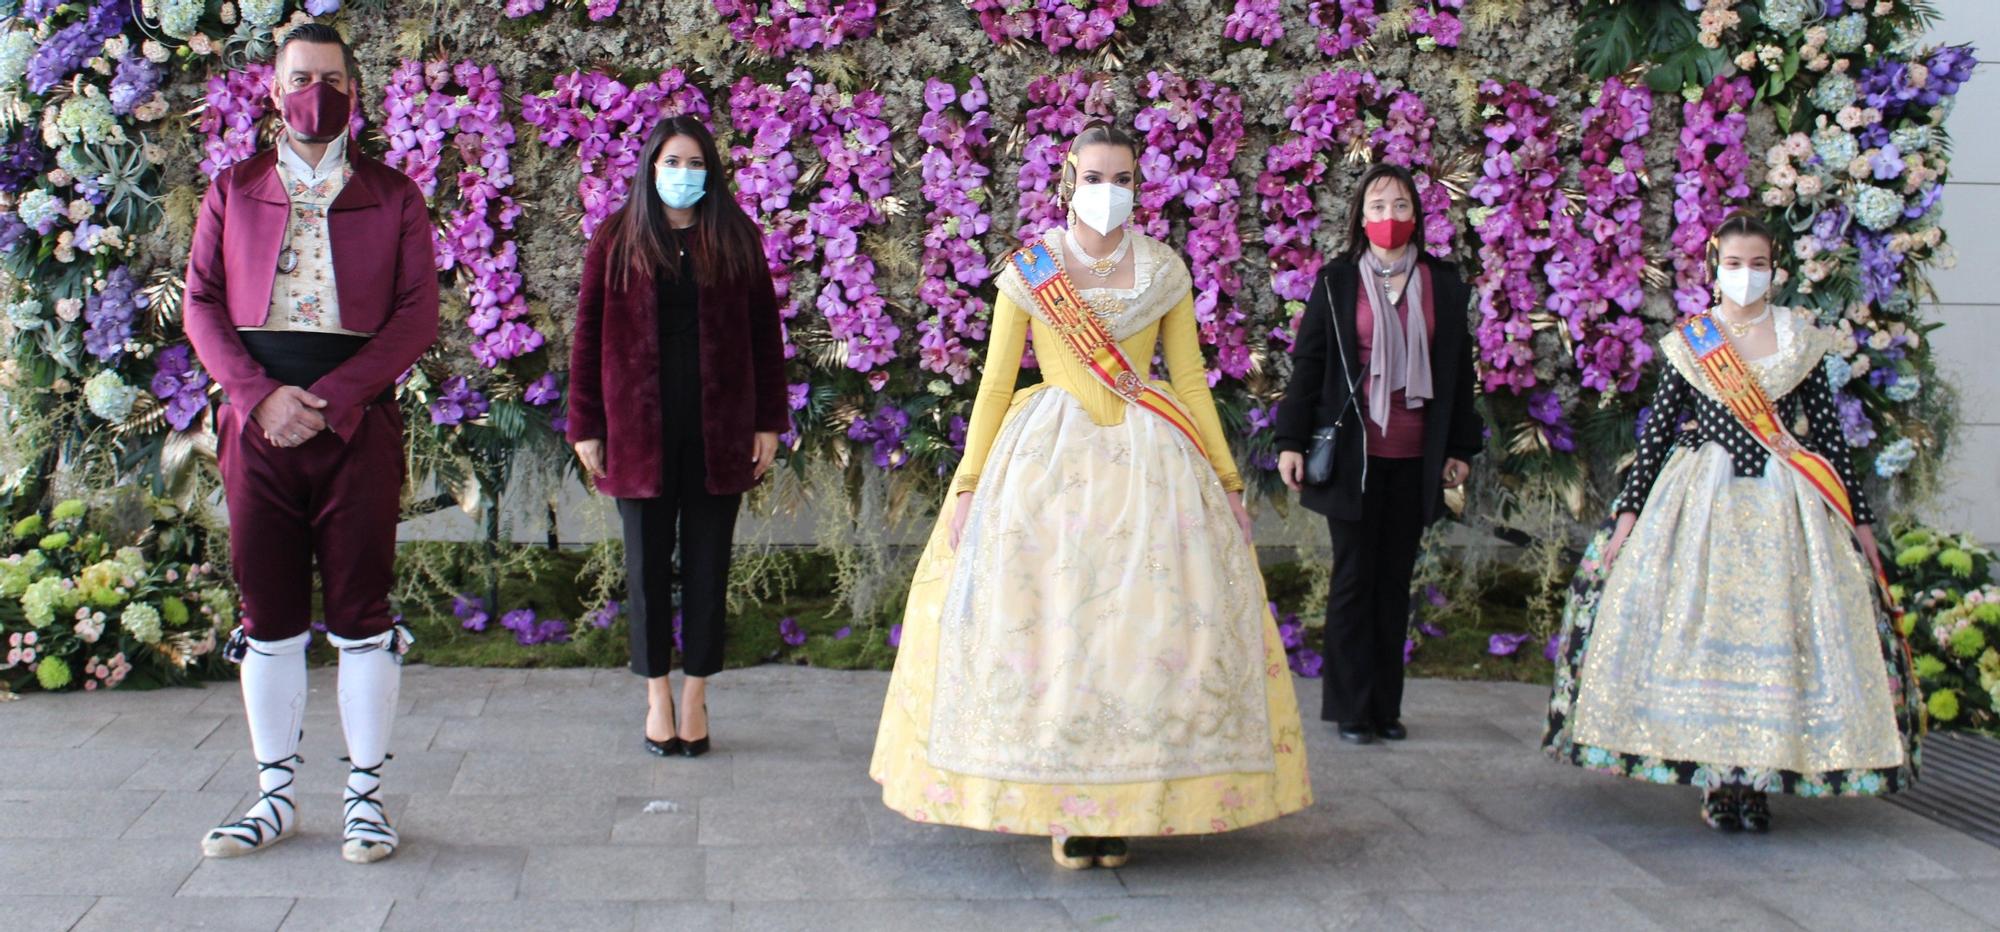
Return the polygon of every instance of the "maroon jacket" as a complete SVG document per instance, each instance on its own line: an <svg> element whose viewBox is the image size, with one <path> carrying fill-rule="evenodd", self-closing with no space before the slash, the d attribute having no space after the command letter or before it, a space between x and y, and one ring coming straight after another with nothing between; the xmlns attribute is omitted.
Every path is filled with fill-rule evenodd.
<svg viewBox="0 0 2000 932"><path fill-rule="evenodd" d="M587 245L571 359L567 437L572 442L603 440L605 476L596 482L597 492L619 498L647 498L660 496L664 454L656 293L651 271L634 270L625 288L619 288L608 258L611 237L599 235ZM773 284L761 260L748 280L699 288L698 305L701 431L705 449L706 488L713 495L739 494L753 488L753 433L788 431L790 423L779 312Z"/></svg>
<svg viewBox="0 0 2000 932"><path fill-rule="evenodd" d="M375 334L362 350L306 390L328 402L322 414L342 441L351 439L367 404L386 390L437 340L439 291L431 220L421 191L409 177L348 147L353 175L330 208L329 233L342 328ZM204 367L246 415L279 386L246 351L236 328L261 326L268 316L277 264L291 207L276 168L277 152L271 148L224 171L206 193L193 234L184 300L184 327Z"/></svg>

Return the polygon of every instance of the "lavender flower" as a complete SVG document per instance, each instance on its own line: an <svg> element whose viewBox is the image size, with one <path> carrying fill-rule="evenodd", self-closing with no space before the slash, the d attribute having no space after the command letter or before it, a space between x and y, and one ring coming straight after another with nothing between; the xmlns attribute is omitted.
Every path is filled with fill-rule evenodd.
<svg viewBox="0 0 2000 932"><path fill-rule="evenodd" d="M211 379L196 363L187 345L176 345L160 352L155 358L156 371L150 386L155 397L164 403L166 419L175 431L186 430L207 407L206 391Z"/></svg>
<svg viewBox="0 0 2000 932"><path fill-rule="evenodd" d="M1302 647L1289 657L1288 665L1295 674L1303 678L1312 679L1319 678L1323 672L1324 658L1320 653L1309 647Z"/></svg>
<svg viewBox="0 0 2000 932"><path fill-rule="evenodd" d="M120 34L126 26L129 4L126 0L99 0L82 19L63 27L41 43L29 63L26 72L29 91L37 95L46 94L101 51L105 41Z"/></svg>
<svg viewBox="0 0 2000 932"><path fill-rule="evenodd" d="M88 326L84 336L85 350L101 361L115 363L123 356L125 343L132 338L134 317L149 304L149 299L139 291L139 285L126 266L118 266L108 274L98 291L86 300L83 316Z"/></svg>
<svg viewBox="0 0 2000 932"><path fill-rule="evenodd" d="M792 616L787 616L779 620L778 627L782 640L786 645L799 646L805 644L808 636Z"/></svg>
<svg viewBox="0 0 2000 932"><path fill-rule="evenodd" d="M1515 633L1497 633L1489 636L1488 654L1495 656L1511 656L1529 639L1530 635Z"/></svg>
<svg viewBox="0 0 2000 932"><path fill-rule="evenodd" d="M524 391L524 400L535 406L545 406L559 400L561 396L557 386L557 381L554 373L546 373L530 383Z"/></svg>
<svg viewBox="0 0 2000 932"><path fill-rule="evenodd" d="M159 88L163 70L135 50L130 52L119 62L111 84L109 96L113 112L121 116L129 115L137 108L152 98Z"/></svg>
<svg viewBox="0 0 2000 932"><path fill-rule="evenodd" d="M455 426L485 415L489 407L489 403L483 394L471 388L465 376L454 376L445 381L440 395L430 406L432 423L447 426Z"/></svg>
<svg viewBox="0 0 2000 932"><path fill-rule="evenodd" d="M21 138L0 143L0 193L17 194L32 186L48 168L51 158L51 152L36 139L25 135Z"/></svg>

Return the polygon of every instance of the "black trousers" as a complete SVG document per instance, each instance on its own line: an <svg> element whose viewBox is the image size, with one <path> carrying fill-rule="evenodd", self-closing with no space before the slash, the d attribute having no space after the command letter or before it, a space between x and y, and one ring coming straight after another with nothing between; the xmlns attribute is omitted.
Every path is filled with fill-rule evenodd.
<svg viewBox="0 0 2000 932"><path fill-rule="evenodd" d="M1341 723L1382 726L1399 720L1404 681L1403 648L1408 635L1411 579L1423 532L1423 460L1369 458L1364 492L1362 518L1356 522L1329 518L1333 555L1324 650L1326 664L1321 719Z"/></svg>
<svg viewBox="0 0 2000 932"><path fill-rule="evenodd" d="M731 561L734 527L742 496L707 493L700 440L674 442L671 436L664 452L663 494L655 498L618 500L626 552L632 671L649 679L668 675L675 648L673 593L676 543L680 558L682 668L687 676L706 677L722 671L726 622L725 599Z"/></svg>

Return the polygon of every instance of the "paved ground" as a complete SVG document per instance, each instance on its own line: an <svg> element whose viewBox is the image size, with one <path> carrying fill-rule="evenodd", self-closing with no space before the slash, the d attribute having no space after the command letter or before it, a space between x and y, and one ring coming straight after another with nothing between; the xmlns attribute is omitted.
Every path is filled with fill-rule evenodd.
<svg viewBox="0 0 2000 932"><path fill-rule="evenodd" d="M306 834L250 859L203 861L199 834L247 805L252 776L235 688L34 697L0 706L0 929L433 929L973 929L1646 928L1981 929L2000 921L2000 851L1881 802L1778 802L1779 831L1769 838L1719 837L1697 825L1692 792L1616 781L1548 763L1537 751L1542 688L1422 681L1411 685L1406 745L1339 747L1328 729L1309 727L1317 805L1306 813L1220 839L1140 842L1126 870L1070 873L1052 867L1045 842L910 824L882 808L865 770L886 676L776 667L729 673L712 690L718 752L697 761L652 759L638 748L643 702L638 684L624 671L501 671L410 667L387 797L404 834L405 850L383 865L351 866L338 858L339 736L331 670L315 671L300 786ZM1301 682L1301 701L1317 709L1317 683Z"/></svg>

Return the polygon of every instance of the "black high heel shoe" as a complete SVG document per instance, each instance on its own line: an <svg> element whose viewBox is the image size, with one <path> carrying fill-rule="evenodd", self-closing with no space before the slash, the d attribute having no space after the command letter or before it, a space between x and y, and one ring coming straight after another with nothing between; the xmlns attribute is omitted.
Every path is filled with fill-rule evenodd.
<svg viewBox="0 0 2000 932"><path fill-rule="evenodd" d="M1701 810L1702 819L1709 827L1718 831L1729 832L1739 831L1744 825L1739 814L1740 797L1735 791L1728 789L1704 791Z"/></svg>
<svg viewBox="0 0 2000 932"><path fill-rule="evenodd" d="M684 753L684 743L677 733L664 741L652 739L649 735L643 735L644 749L653 755L662 757L679 756ZM670 724L672 724L673 715L670 715Z"/></svg>
<svg viewBox="0 0 2000 932"><path fill-rule="evenodd" d="M709 752L710 748L710 738L706 733L703 737L696 739L677 739L682 745L680 753L687 758L693 758L701 756ZM703 707L705 723L708 719L708 711L704 701Z"/></svg>

